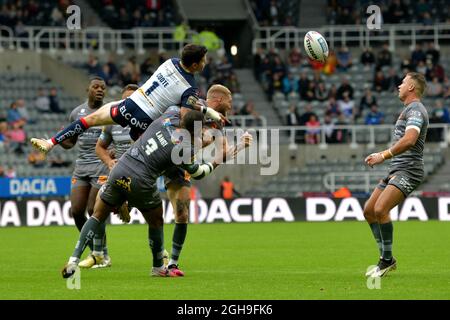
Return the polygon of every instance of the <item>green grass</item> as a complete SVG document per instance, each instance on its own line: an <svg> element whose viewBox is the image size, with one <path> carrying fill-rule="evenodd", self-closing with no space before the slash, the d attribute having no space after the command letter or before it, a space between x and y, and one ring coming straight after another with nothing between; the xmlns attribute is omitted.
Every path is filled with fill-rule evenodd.
<svg viewBox="0 0 450 320"><path fill-rule="evenodd" d="M450 299L450 223L433 221L427 222L395 222L394 253L398 261L398 270L381 280L381 290L368 290L364 273L368 266L377 262L377 248L367 224L360 222L223 224L190 225L186 244L182 254L181 265L186 274L185 278L149 278L151 257L147 242L147 227L135 225L121 226L107 226L108 244L113 263L112 268L99 270L83 270L81 274L81 290L68 290L60 274L60 270L70 255L78 237L76 227L8 228L0 229L0 299L345 299ZM170 242L173 226L168 224L165 229L166 243Z"/></svg>

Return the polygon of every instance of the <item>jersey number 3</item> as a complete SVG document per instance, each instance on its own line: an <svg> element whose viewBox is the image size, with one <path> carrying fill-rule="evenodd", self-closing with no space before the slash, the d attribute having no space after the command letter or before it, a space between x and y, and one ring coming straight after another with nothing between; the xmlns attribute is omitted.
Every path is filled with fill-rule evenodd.
<svg viewBox="0 0 450 320"><path fill-rule="evenodd" d="M148 140L146 145L145 152L148 156L149 155L154 152L154 151L158 149L158 145L154 138L152 138Z"/></svg>
<svg viewBox="0 0 450 320"><path fill-rule="evenodd" d="M159 85L159 83L155 81L154 81L152 85L147 89L145 93L149 96Z"/></svg>

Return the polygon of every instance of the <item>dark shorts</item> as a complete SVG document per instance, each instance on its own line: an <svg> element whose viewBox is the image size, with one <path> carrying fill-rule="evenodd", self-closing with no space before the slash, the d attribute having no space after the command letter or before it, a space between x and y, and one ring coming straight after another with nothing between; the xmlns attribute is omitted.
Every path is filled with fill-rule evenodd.
<svg viewBox="0 0 450 320"><path fill-rule="evenodd" d="M100 163L81 165L76 165L72 176L71 183L71 189L79 187L90 186L94 188L100 189L102 185L106 182L109 172L108 168L101 162Z"/></svg>
<svg viewBox="0 0 450 320"><path fill-rule="evenodd" d="M110 113L112 120L123 127L129 126L131 128L130 132L130 136L133 140L137 140L142 133L146 130L153 120L132 100L130 98L126 98L117 105L113 105L110 110Z"/></svg>
<svg viewBox="0 0 450 320"><path fill-rule="evenodd" d="M406 197L420 185L423 180L423 172L419 172L414 174L410 172L401 170L391 171L388 176L381 180L377 187L383 191L387 185L392 185L396 187L403 192L404 196Z"/></svg>
<svg viewBox="0 0 450 320"><path fill-rule="evenodd" d="M110 206L117 207L128 201L129 207L135 207L139 209L145 209L154 208L160 206L162 202L155 181L142 174L138 174L139 170L138 165L135 169L137 170L132 170L121 162L118 162L111 172L105 184L100 189L99 194L101 199Z"/></svg>
<svg viewBox="0 0 450 320"><path fill-rule="evenodd" d="M179 167L174 166L164 172L164 184L167 190L169 184L174 184L180 186L192 187L191 186L191 177L187 171Z"/></svg>

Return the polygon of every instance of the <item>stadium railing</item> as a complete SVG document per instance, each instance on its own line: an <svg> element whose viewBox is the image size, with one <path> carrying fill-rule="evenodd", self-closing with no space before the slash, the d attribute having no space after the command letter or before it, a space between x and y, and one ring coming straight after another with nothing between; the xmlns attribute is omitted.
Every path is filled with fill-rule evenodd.
<svg viewBox="0 0 450 320"><path fill-rule="evenodd" d="M344 131L348 141L340 143L341 144L348 144L353 149L359 148L361 144L366 144L369 149L375 148L377 144L387 143L388 145L392 145L392 133L395 127L394 125L384 124L379 125L335 125L331 128L334 130L342 130ZM328 126L321 125L321 126L312 128L305 126L246 126L244 123L239 126L243 129L260 133L271 131L278 132L279 136L289 137L286 139L280 139L279 142L286 142L290 144L294 147L297 143L297 139L299 135L303 135L312 130L317 130L319 137L319 141L315 144L322 149L326 149L330 143L327 140L326 131L328 130ZM441 148L447 148L449 143L450 124L429 124L428 129L429 131L435 129L439 130L439 138L438 142ZM376 137L382 135L387 138L380 139ZM361 140L365 142L357 142ZM359 139L363 137L365 139ZM335 142L334 144L340 144Z"/></svg>
<svg viewBox="0 0 450 320"><path fill-rule="evenodd" d="M375 43L382 44L388 42L391 51L395 50L397 41L404 41L409 44L411 48L415 47L417 41L433 41L436 48L439 48L440 40L450 40L450 24L440 24L428 26L414 24L386 24L382 25L380 30L369 30L366 25L330 25L317 28L317 31L321 33L327 40L330 47L334 47L338 43L342 45L356 45L362 48L371 46ZM303 43L303 37L310 29L305 28L287 27L259 27L253 42L253 52L256 53L256 48L261 47L266 49L273 48L278 48L291 49L295 47L301 47Z"/></svg>
<svg viewBox="0 0 450 320"><path fill-rule="evenodd" d="M372 172L331 172L324 175L323 180L323 185L328 191L333 192L342 187L346 187L352 190L358 190L363 191L368 194L372 191L374 187L378 184L380 179L384 178L386 175L386 171L376 171ZM359 181L354 183L349 183L349 178L355 178ZM338 178L343 178L345 179L343 183L337 182ZM362 183L361 178L363 181ZM376 180L376 182L373 181Z"/></svg>
<svg viewBox="0 0 450 320"><path fill-rule="evenodd" d="M254 123L259 123L261 127L267 127L267 121L266 117L262 116L255 117L250 115L245 116L243 115L235 115L233 116L229 116L228 118L233 126L235 127L239 127L239 126L245 129L247 127L252 127Z"/></svg>
<svg viewBox="0 0 450 320"><path fill-rule="evenodd" d="M175 40L174 35L175 28L170 27L152 28L135 28L128 30L120 30L108 28L90 27L77 30L72 30L62 27L24 27L26 35L20 36L15 36L11 28L2 26L0 29L0 49L4 44L9 44L9 49L16 49L20 52L25 48L40 52L44 49L48 49L51 52L61 49L70 52L74 50L82 50L84 54L91 50L97 50L101 54L110 51L114 51L118 54L123 54L126 47L133 49L139 54L145 54L145 48L151 47L160 50L179 50L187 43L191 42L192 38L197 32L189 29L186 37L183 41ZM220 40L221 50L225 44ZM3 30L5 34L1 35Z"/></svg>

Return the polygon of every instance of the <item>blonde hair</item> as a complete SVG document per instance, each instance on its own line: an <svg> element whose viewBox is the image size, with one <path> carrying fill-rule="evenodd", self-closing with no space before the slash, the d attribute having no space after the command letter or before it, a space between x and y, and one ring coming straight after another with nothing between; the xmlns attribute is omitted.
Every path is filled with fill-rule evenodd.
<svg viewBox="0 0 450 320"><path fill-rule="evenodd" d="M212 96L218 93L226 96L229 95L231 95L231 91L226 87L222 85L218 84L215 84L210 87L207 93L207 99L213 98L212 97Z"/></svg>
<svg viewBox="0 0 450 320"><path fill-rule="evenodd" d="M415 82L415 91L416 95L420 98L422 97L425 91L426 87L426 80L423 74L415 72L410 72L406 74Z"/></svg>

